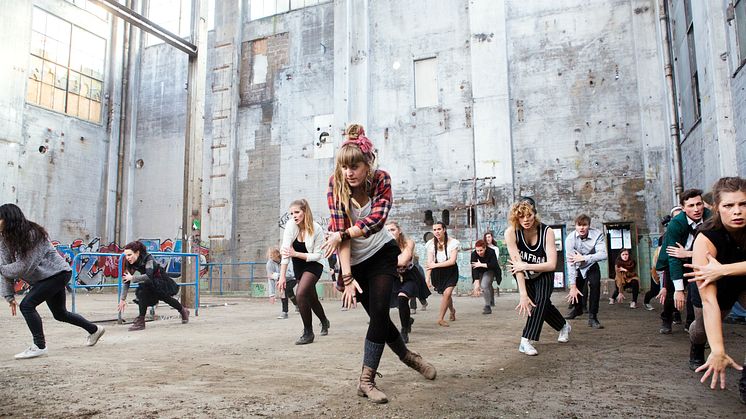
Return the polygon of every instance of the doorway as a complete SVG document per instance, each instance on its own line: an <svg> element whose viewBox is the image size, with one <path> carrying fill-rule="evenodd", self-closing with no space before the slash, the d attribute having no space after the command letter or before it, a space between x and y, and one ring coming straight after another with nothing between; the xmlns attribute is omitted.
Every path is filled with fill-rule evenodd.
<svg viewBox="0 0 746 419"><path fill-rule="evenodd" d="M616 222L614 223L604 223L606 234L606 244L608 259L608 278L615 278L616 274L615 269L615 263L616 259L623 249L629 249L631 254L635 259L639 272L639 259L637 253L637 234L636 225L631 222Z"/></svg>

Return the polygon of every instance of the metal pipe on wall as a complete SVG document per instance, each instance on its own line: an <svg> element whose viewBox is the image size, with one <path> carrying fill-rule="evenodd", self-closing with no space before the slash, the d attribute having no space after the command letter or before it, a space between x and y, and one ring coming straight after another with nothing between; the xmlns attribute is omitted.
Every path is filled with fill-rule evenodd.
<svg viewBox="0 0 746 419"><path fill-rule="evenodd" d="M115 216L114 243L121 243L122 215L122 211L124 176L124 162L126 138L126 127L129 105L129 71L131 63L131 45L130 41L134 30L130 22L124 21L122 63L123 69L122 73L121 90L120 120L118 138L117 166ZM131 9L133 0L127 0L126 6Z"/></svg>
<svg viewBox="0 0 746 419"><path fill-rule="evenodd" d="M681 154L679 119L677 104L672 58L671 32L669 14L668 0L658 0L658 7L663 51L664 65L668 101L667 106L671 119L671 123L669 128L671 141L673 148L673 176L675 197L674 202L678 202L679 197L683 191L683 170Z"/></svg>

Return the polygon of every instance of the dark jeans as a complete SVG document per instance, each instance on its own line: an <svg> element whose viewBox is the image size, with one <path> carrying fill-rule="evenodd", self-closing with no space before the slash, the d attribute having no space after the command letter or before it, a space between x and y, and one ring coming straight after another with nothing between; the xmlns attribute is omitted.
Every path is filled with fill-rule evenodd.
<svg viewBox="0 0 746 419"><path fill-rule="evenodd" d="M67 311L66 308L66 295L65 286L69 282L71 275L71 271L63 271L39 282L32 285L28 293L20 303L19 308L27 323L33 337L34 344L41 349L46 347L42 321L36 309L42 302L46 302L55 319L61 322L69 323L84 329L90 334L94 333L98 327L81 316Z"/></svg>
<svg viewBox="0 0 746 419"><path fill-rule="evenodd" d="M631 289L632 293L632 302L637 303L637 301L639 293L639 283L637 280L633 280L624 286L624 289ZM612 297L614 299L616 299L619 294L620 291L618 287L615 287L615 291Z"/></svg>
<svg viewBox="0 0 746 419"><path fill-rule="evenodd" d="M297 306L295 295L293 290L298 281L294 280L290 280L286 280L286 284L284 296L281 300L282 306L282 312L287 314L288 310L288 298L293 302L293 304Z"/></svg>
<svg viewBox="0 0 746 419"><path fill-rule="evenodd" d="M672 323L673 319L673 315L675 308L674 304L673 295L675 291L674 286L672 282L668 277L668 271L666 271L666 280L664 281L664 285L667 293L664 302L663 310L660 316L663 322L668 324Z"/></svg>
<svg viewBox="0 0 746 419"><path fill-rule="evenodd" d="M644 296L644 304L649 304L652 299L659 294L660 290L660 284L655 283L651 277L651 286L650 290L648 290Z"/></svg>
<svg viewBox="0 0 746 419"><path fill-rule="evenodd" d="M589 267L585 277L583 277L580 270L577 270L576 287L585 295L579 298L577 303L573 304L573 308L576 312L581 313L583 312L583 308L587 305L589 314L594 317L597 316L599 308L600 292L600 269L597 263ZM587 285L589 289L588 293L583 291L586 285Z"/></svg>
<svg viewBox="0 0 746 419"><path fill-rule="evenodd" d="M136 292L138 301L139 315L142 317L146 315L148 307L156 305L159 301L163 301L173 308L180 312L183 308L183 307L178 300L171 296L166 296L158 294L152 286L149 283L145 282L144 283L140 283Z"/></svg>

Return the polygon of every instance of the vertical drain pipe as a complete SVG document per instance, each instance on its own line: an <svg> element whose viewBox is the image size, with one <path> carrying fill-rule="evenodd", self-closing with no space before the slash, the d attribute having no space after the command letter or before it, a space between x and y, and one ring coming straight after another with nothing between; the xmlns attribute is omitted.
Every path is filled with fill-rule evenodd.
<svg viewBox="0 0 746 419"><path fill-rule="evenodd" d="M115 230L114 243L122 243L121 237L122 219L123 219L122 212L124 176L124 168L126 137L126 129L129 98L129 71L131 63L131 46L130 42L133 30L132 24L124 20L124 28L123 32L124 36L122 64L123 68L121 85L122 93L122 100L120 112L120 122L118 140L117 176L116 187L115 216ZM132 10L132 0L127 0L126 6Z"/></svg>
<svg viewBox="0 0 746 419"><path fill-rule="evenodd" d="M663 54L667 93L667 106L672 120L669 128L670 138L673 148L673 158L674 170L673 177L676 202L683 191L683 175L680 140L680 128L678 122L679 117L678 112L674 76L672 62L672 49L670 33L670 24L668 4L668 0L658 0L659 17L660 21Z"/></svg>

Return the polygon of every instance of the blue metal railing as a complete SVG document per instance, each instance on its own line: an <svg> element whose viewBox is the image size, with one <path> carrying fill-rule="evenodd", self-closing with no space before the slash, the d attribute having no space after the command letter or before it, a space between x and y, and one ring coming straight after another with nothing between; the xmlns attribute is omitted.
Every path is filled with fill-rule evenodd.
<svg viewBox="0 0 746 419"><path fill-rule="evenodd" d="M263 265L267 262L211 262L200 265L208 268L208 289L211 294L213 291L213 273L214 269L218 269L219 287L219 294L223 296L224 288L224 280L227 279L233 280L234 279L249 279L249 286L250 292L253 288L253 284L255 279L255 265ZM238 277L234 276L228 277L224 277L224 266L249 266L250 269L248 278L244 277Z"/></svg>
<svg viewBox="0 0 746 419"><path fill-rule="evenodd" d="M72 280L70 281L72 306L71 307L71 312L76 313L76 289L95 286L96 287L117 287L117 303L119 302L123 287L123 280L122 276L123 272L124 255L120 253L110 253L82 252L74 256L72 263ZM77 281L79 275L78 270L78 264L84 256L107 257L118 257L117 278L117 283L108 284L104 283L92 285L85 284L79 285ZM195 316L199 316L199 267L200 269L199 259L200 255L195 253L152 252L151 253L154 257L180 257L195 258L194 264L195 276L194 282L182 283L177 282L177 286L195 286ZM137 284L131 284L130 288L137 288ZM121 320L121 313L118 313L118 319Z"/></svg>
<svg viewBox="0 0 746 419"><path fill-rule="evenodd" d="M119 280L121 282L122 269L124 257L124 255L120 253L108 253L86 252L81 252L74 256L71 264L72 270L72 278L69 285L71 289L71 311L76 314L76 290L79 288L102 287L118 287L119 285L114 283L108 284L104 283L92 285L85 284L79 285L78 280L79 275L78 268L78 264L84 256L107 257L118 257L118 267L117 271Z"/></svg>

